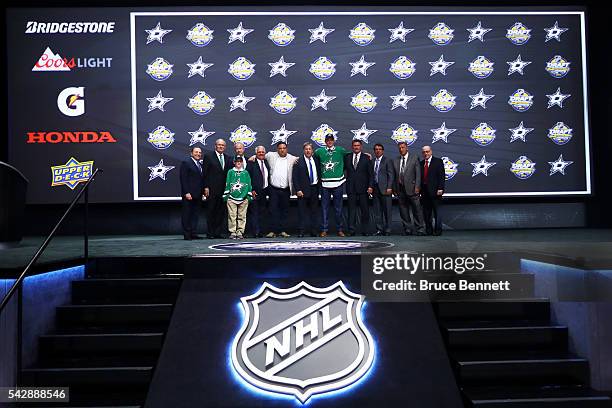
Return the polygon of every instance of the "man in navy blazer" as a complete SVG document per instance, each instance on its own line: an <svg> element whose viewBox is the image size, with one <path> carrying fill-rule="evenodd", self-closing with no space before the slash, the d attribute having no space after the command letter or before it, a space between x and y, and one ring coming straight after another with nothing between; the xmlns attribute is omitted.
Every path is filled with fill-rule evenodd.
<svg viewBox="0 0 612 408"><path fill-rule="evenodd" d="M255 150L255 161L248 160L246 169L250 173L253 199L249 204L247 211L247 221L254 237L260 238L263 237L263 223L266 217L267 201L267 197L269 194L269 179L270 169L269 165L265 159L266 151L265 146L257 146Z"/></svg>
<svg viewBox="0 0 612 408"><path fill-rule="evenodd" d="M369 222L368 197L372 194L373 190L370 183L372 179L372 170L370 158L368 154L362 152L362 141L356 139L352 141L352 154L347 154L344 158L344 166L346 177L345 189L348 199L348 233L350 236L355 235L357 220L357 205L360 209L361 219L360 225L362 235L368 235Z"/></svg>
<svg viewBox="0 0 612 408"><path fill-rule="evenodd" d="M205 192L208 208L207 216L208 238L222 238L226 235L224 231L224 226L227 221L226 204L222 198L225 188L227 173L233 166L233 162L229 155L225 154L226 142L222 139L215 140L215 150L204 153L203 165Z"/></svg>
<svg viewBox="0 0 612 408"><path fill-rule="evenodd" d="M203 168L200 162L202 155L202 151L200 147L192 147L190 157L182 162L180 168L181 200L182 198L182 227L185 240L201 239L196 233L202 201L202 197L204 193L204 185Z"/></svg>
<svg viewBox="0 0 612 408"><path fill-rule="evenodd" d="M318 222L318 205L321 168L319 158L314 156L314 149L312 143L306 142L303 146L303 154L294 165L292 175L293 185L297 198L299 219L298 236L303 237L307 227L310 227L310 235L313 237L317 236Z"/></svg>
<svg viewBox="0 0 612 408"><path fill-rule="evenodd" d="M372 160L372 179L371 184L373 188L374 214L377 233L374 235L389 235L391 231L392 219L392 197L394 178L394 172L392 160L388 158L384 155L384 146L378 143L374 145L374 157Z"/></svg>

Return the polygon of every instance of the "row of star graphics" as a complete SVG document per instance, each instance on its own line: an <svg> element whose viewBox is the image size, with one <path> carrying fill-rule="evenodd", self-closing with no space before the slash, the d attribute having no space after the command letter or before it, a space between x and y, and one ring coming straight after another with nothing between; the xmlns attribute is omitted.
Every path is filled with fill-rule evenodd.
<svg viewBox="0 0 612 408"><path fill-rule="evenodd" d="M175 141L175 132L161 124L148 133L147 141L158 150L168 149ZM497 129L486 122L481 122L471 130L469 138L478 145L484 147L493 143L497 138ZM405 143L410 146L414 144L419 137L418 130L408 123L402 123L393 130L390 139L396 143ZM561 146L567 144L573 137L573 130L563 122L558 122L546 131L548 139L557 145ZM234 143L241 142L247 149L257 141L257 132L245 124L241 124L234 131L230 132L229 140ZM311 132L311 139L319 146L325 146L325 136L332 134L337 141L339 132L324 122ZM216 133L215 131L205 130L202 123L199 129L187 132L190 136L189 146L193 146L199 143L205 145L208 138ZM287 128L284 122L280 129L268 131L272 134L271 145L289 142L289 137L298 132ZM456 132L457 128L448 128L445 121L439 128L429 130L433 133L432 144L441 141L449 144L449 136ZM510 143L517 141L527 142L527 135L535 129L526 127L522 120L517 127L509 128L510 134ZM359 129L352 129L353 136L352 140L358 140L364 143L369 143L371 136L379 131L375 129L368 129L365 121Z"/></svg>
<svg viewBox="0 0 612 408"><path fill-rule="evenodd" d="M217 99L213 97L204 91L199 91L188 99L187 107L199 115L205 115L209 113L215 108ZM290 114L297 106L297 98L285 90L281 90L275 95L271 97L268 106L280 114ZM359 90L351 99L349 104L359 113L371 113L378 104L378 97L366 90ZM507 103L517 112L524 112L530 109L534 103L534 95L520 87L508 97ZM429 104L439 112L447 112L453 109L457 103L457 97L445 89L439 89L431 98ZM161 89L156 96L145 98L148 102L147 113L157 110L166 112L166 105L175 98L164 96ZM229 112L239 109L247 112L247 104L258 98L254 96L247 96L242 89L239 94L228 98L230 102ZM487 94L482 87L478 93L468 95L471 100L469 109L481 108L486 110L488 101L495 97L495 94ZM409 102L415 99L416 95L407 95L404 87L399 94L388 96L391 100L390 110L394 110L400 107L407 110ZM308 97L312 100L311 111L319 109L328 110L328 104L338 96L327 95L324 88L320 94ZM547 110L553 107L564 108L564 101L572 95L562 93L560 87L553 93L545 95L548 99Z"/></svg>
<svg viewBox="0 0 612 408"><path fill-rule="evenodd" d="M375 40L377 30L364 22L360 22L351 29L348 36L354 43L360 46L367 46ZM214 31L203 23L197 23L187 32L186 39L196 46L201 47L209 45L214 37ZM268 31L268 37L276 46L286 46L294 41L296 31L285 23L281 22ZM443 22L439 22L430 29L427 37L436 45L447 45L455 38L455 30ZM529 41L532 36L532 30L521 22L515 22L511 27L507 28L505 37L514 45L523 45ZM228 44L238 41L242 43L246 43L246 36L254 32L254 28L246 28L241 21L236 28L226 29L229 34ZM161 27L161 21L154 28L145 30L147 34L146 45L156 42L163 44L165 36L169 34L174 30ZM334 32L336 28L325 28L323 21L318 26L307 30L310 31L309 44L319 41L327 43L327 36ZM403 21L396 27L386 29L390 32L389 43L397 41L406 42L406 36L416 29L405 27ZM480 20L474 27L468 29L468 43L477 40L484 42L486 34L494 30L483 26ZM545 33L544 42L552 40L561 41L561 35L569 29L561 26L555 21L554 26L543 28Z"/></svg>
<svg viewBox="0 0 612 408"><path fill-rule="evenodd" d="M162 57L156 57L147 67L145 71L151 78L157 81L165 81L174 74L174 65ZM239 57L228 65L227 73L238 80L247 80L255 74L255 64L245 57ZM473 76L479 79L485 79L492 75L495 70L495 62L483 55L479 55L467 65L467 69ZM327 80L335 74L337 64L327 57L321 56L310 64L308 72L318 79ZM398 56L390 65L388 71L399 79L408 79L414 75L417 63L406 56ZM571 71L571 62L560 55L555 55L546 62L544 69L552 78L563 78ZM267 63L270 67L269 77L271 78L277 75L287 78L287 70L298 63L285 61L283 55L277 61ZM368 76L367 70L378 63L371 61L367 61L365 55L361 55L360 59L349 63L351 67L350 78L357 75ZM204 79L208 69L216 64L209 62L204 62L201 56L195 62L186 64L189 69L187 79L198 75ZM435 61L428 61L430 67L430 77L439 74L446 76L448 68L454 65L456 61L446 61L443 54ZM520 54L512 61L505 61L508 65L508 76L517 73L523 76L525 68L533 61L524 61Z"/></svg>
<svg viewBox="0 0 612 408"><path fill-rule="evenodd" d="M536 171L536 163L524 155L520 155L517 159L510 163L509 171L520 180L525 180L531 177ZM472 166L472 178L481 175L487 177L489 176L489 170L500 163L497 162L487 161L485 154L479 161L470 163ZM175 168L175 166L165 165L162 157L157 165L147 166L150 172L148 182L158 178L165 181L168 172ZM566 168L574 163L563 159L562 153L556 160L547 162L550 166L549 172L549 176L557 175L566 176ZM447 156L443 156L442 159L444 164L445 174L445 179L450 180L456 176L459 172L460 163L454 161Z"/></svg>

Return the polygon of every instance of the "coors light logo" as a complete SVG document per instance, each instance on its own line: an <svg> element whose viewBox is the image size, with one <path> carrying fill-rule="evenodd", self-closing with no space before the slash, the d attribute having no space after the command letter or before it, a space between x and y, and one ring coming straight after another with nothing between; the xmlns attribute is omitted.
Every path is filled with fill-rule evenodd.
<svg viewBox="0 0 612 408"><path fill-rule="evenodd" d="M112 63L112 58L110 57L68 58L64 58L53 52L48 46L32 69L32 71L70 71L77 68L110 68Z"/></svg>

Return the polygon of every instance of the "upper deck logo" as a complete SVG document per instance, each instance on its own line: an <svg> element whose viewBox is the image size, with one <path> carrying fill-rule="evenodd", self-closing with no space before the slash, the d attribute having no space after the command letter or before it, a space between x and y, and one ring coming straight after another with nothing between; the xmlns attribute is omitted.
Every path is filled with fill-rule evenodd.
<svg viewBox="0 0 612 408"><path fill-rule="evenodd" d="M286 46L290 44L295 38L295 30L292 30L289 26L284 23L278 23L273 29L269 30L268 38L277 46Z"/></svg>
<svg viewBox="0 0 612 408"><path fill-rule="evenodd" d="M545 68L548 73L555 78L561 78L565 76L570 70L570 66L571 62L568 61L560 55L556 55L548 61Z"/></svg>
<svg viewBox="0 0 612 408"><path fill-rule="evenodd" d="M245 313L243 325L233 341L231 352L232 366L241 377L254 386L270 392L292 395L303 403L316 394L321 394L344 388L356 382L372 368L374 357L374 342L361 317L364 297L350 291L340 281L326 288L316 288L303 282L291 288L281 289L266 283L254 294L240 299Z"/></svg>
<svg viewBox="0 0 612 408"><path fill-rule="evenodd" d="M508 38L513 44L518 45L522 45L526 43L531 37L530 33L531 29L529 29L524 25L520 22L515 22L507 31L506 38Z"/></svg>
<svg viewBox="0 0 612 408"><path fill-rule="evenodd" d="M437 45L445 45L451 42L454 36L454 30L452 29L443 22L438 22L433 28L429 30L428 38L429 38Z"/></svg>
<svg viewBox="0 0 612 408"><path fill-rule="evenodd" d="M53 166L51 167L52 177L52 187L64 185L73 190L80 183L88 181L93 172L94 161L80 162L73 157L72 157L63 165Z"/></svg>
<svg viewBox="0 0 612 408"><path fill-rule="evenodd" d="M356 44L360 46L365 46L369 44L374 40L375 36L375 30L373 29L364 22L358 24L350 30L349 38Z"/></svg>
<svg viewBox="0 0 612 408"><path fill-rule="evenodd" d="M212 30L208 27L202 23L198 23L188 31L186 38L194 45L198 47L202 47L208 45L213 39L213 34L214 30Z"/></svg>

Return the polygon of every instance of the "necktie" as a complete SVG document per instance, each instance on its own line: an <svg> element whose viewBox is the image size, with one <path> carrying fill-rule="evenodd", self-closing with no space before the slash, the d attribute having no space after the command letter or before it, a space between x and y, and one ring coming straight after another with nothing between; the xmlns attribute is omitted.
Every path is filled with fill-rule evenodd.
<svg viewBox="0 0 612 408"><path fill-rule="evenodd" d="M260 171L262 176L263 184L263 188L266 188L267 186L267 180L264 163L263 160L259 160L260 166Z"/></svg>
<svg viewBox="0 0 612 408"><path fill-rule="evenodd" d="M356 154L354 154L353 166L355 170L356 170L358 162L358 155Z"/></svg>
<svg viewBox="0 0 612 408"><path fill-rule="evenodd" d="M376 159L375 164L375 180L378 184L379 171L380 159Z"/></svg>
<svg viewBox="0 0 612 408"><path fill-rule="evenodd" d="M197 166L200 173L202 173L202 167L199 161L196 161Z"/></svg>
<svg viewBox="0 0 612 408"><path fill-rule="evenodd" d="M310 185L314 184L314 177L312 163L312 159L308 159L309 171Z"/></svg>
<svg viewBox="0 0 612 408"><path fill-rule="evenodd" d="M222 169L224 169L224 158L223 154L218 154L219 159L220 163Z"/></svg>
<svg viewBox="0 0 612 408"><path fill-rule="evenodd" d="M403 176L405 168L405 158L406 160L405 156L403 156L401 162L400 170L400 174Z"/></svg>
<svg viewBox="0 0 612 408"><path fill-rule="evenodd" d="M425 160L424 169L423 179L423 183L426 184L428 183L428 160Z"/></svg>

